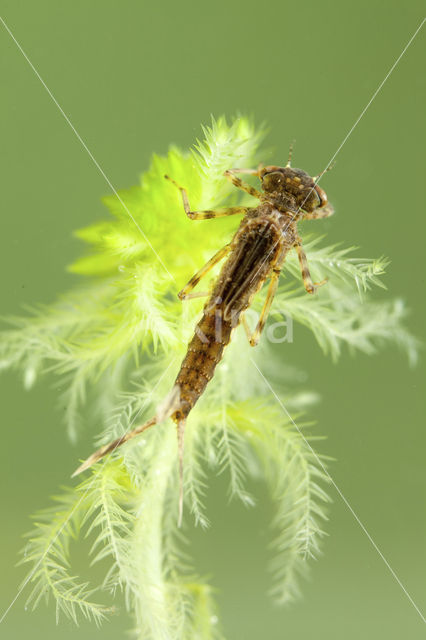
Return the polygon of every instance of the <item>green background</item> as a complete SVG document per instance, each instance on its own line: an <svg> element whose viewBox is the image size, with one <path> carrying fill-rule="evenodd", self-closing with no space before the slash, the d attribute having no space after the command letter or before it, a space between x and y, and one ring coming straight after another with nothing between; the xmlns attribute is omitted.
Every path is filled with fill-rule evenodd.
<svg viewBox="0 0 426 640"><path fill-rule="evenodd" d="M359 2L182 2L2 0L3 17L116 189L135 183L154 152L164 153L171 142L187 148L200 133L200 123L208 123L211 115L247 113L271 127L267 145L275 148L270 160L285 162L290 141L296 139L294 164L316 174L325 166L422 20L422 2L379 1ZM311 335L296 326L294 343L287 346L282 356L308 373L306 385L321 392L322 402L311 411L319 432L327 436L320 449L336 459L330 466L332 476L419 607L425 609L424 483L423 364L410 371L403 356L391 348L374 357L345 355L335 366L322 354ZM323 556L313 565L310 581L303 585L303 598L290 608L278 609L268 600L267 547L271 508L258 489L259 507L251 511L226 500L226 478L212 478L208 506L212 529L191 534L193 555L201 572L209 575L217 589L223 627L228 640L281 639L423 638L425 629L420 617L334 489ZM99 197L111 191L14 43L0 25L1 73L1 234L2 314L21 313L24 305L51 301L78 279L63 270L82 250L70 232L106 215ZM338 213L321 225L329 241L361 246L360 256L388 255L392 261L385 280L391 296L403 296L412 312L407 324L419 336L424 328L424 169L421 165L424 142L424 27L338 155L337 166L322 181ZM53 381L47 379L26 394L16 374L2 376L1 524L1 610L10 604L27 569L15 566L22 534L29 529L28 515L49 504L48 497L68 481L77 458L91 446L89 437L74 449L66 440ZM85 623L78 629L65 620L56 628L53 607L24 611L26 592L20 595L0 628L1 638L123 638L130 624L124 612L99 629Z"/></svg>

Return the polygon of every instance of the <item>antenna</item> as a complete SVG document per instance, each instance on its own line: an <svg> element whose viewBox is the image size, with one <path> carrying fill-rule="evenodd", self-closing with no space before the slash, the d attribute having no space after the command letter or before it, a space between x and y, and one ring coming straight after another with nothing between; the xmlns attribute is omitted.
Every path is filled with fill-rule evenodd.
<svg viewBox="0 0 426 640"><path fill-rule="evenodd" d="M291 167L291 162L295 140L294 140L290 143L288 159L286 166L287 167Z"/></svg>
<svg viewBox="0 0 426 640"><path fill-rule="evenodd" d="M332 170L335 166L336 162L334 161L333 161L319 174L317 176L313 177L313 180L316 182L326 173Z"/></svg>

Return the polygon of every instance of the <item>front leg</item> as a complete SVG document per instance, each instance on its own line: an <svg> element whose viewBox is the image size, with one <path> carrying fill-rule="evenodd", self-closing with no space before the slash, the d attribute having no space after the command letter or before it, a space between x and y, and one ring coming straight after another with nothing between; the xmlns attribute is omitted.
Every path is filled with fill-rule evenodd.
<svg viewBox="0 0 426 640"><path fill-rule="evenodd" d="M257 169L243 168L234 168L228 171L232 174L238 174L236 173L250 175L259 177L260 173L264 166L261 162Z"/></svg>
<svg viewBox="0 0 426 640"><path fill-rule="evenodd" d="M301 269L302 276L305 288L308 293L313 294L317 291L317 288L323 285L327 282L327 279L322 280L321 282L315 283L312 280L307 260L307 258L302 246L300 238L295 246L298 257Z"/></svg>
<svg viewBox="0 0 426 640"><path fill-rule="evenodd" d="M302 219L305 220L312 220L326 218L334 214L334 208L328 203L325 207L318 208L311 212L303 214Z"/></svg>
<svg viewBox="0 0 426 640"><path fill-rule="evenodd" d="M248 170L232 169L224 172L224 176L229 180L237 187L243 190L253 196L262 200L263 194L249 184L245 183L239 178L234 175L236 173L249 173L253 174L254 170Z"/></svg>
<svg viewBox="0 0 426 640"><path fill-rule="evenodd" d="M188 196L185 188L180 186L172 179L166 175L164 177L175 185L180 190L182 197L183 205L186 215L193 220L202 220L222 217L239 214L244 214L248 211L246 207L237 206L233 207L209 210L197 211L191 211Z"/></svg>

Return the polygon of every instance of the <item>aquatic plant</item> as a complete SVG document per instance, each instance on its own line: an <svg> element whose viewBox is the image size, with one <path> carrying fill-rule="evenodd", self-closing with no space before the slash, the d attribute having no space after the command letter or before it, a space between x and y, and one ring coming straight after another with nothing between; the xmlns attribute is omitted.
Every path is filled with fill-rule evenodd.
<svg viewBox="0 0 426 640"><path fill-rule="evenodd" d="M230 495L251 507L255 504L246 487L246 476L265 479L276 508L272 534L274 551L272 596L281 603L292 601L299 593L300 577L305 574L309 559L318 555L326 514L328 477L324 459L315 454L310 427L303 426L312 395L289 384L289 375L268 342L268 329L256 350L250 347L243 332L238 328L212 383L189 418L185 436L184 479L184 529L177 529L178 489L177 438L170 421L156 427L99 462L79 483L56 496L52 507L38 514L26 545L24 561L32 566L26 580L32 587L28 600L34 607L43 599L53 598L57 611L77 620L80 614L99 623L113 610L114 593L120 589L133 622L135 636L141 640L222 638L210 586L198 578L181 546L186 528L195 525L207 527L209 523L203 502L208 489L207 470L227 473ZM185 216L178 191L163 178L166 173L187 188L194 209L245 202L222 174L228 168L254 166L263 158L259 152L264 132L243 116L229 125L223 117L203 129L204 137L189 153L172 147L166 157L154 156L150 167L137 186L103 198L111 214L108 219L75 232L88 246L88 252L69 268L81 277L81 284L49 306L40 306L27 317L8 318L10 328L0 334L0 366L19 370L28 389L43 375L56 375L63 380L62 404L69 437L75 441L81 431L102 424L94 445L105 444L149 417L170 389L203 302L198 300L181 303L175 294L236 228L235 218L196 223ZM305 293L296 256L289 255L273 308L271 322L282 322L281 309L285 309L285 322L300 322L311 330L324 352L336 359L344 346L371 354L382 342L396 343L415 361L416 341L404 327L405 308L401 301L374 301L370 289L381 285L387 259L360 259L353 249L326 245L323 238L313 237L304 244L315 280L330 279L315 297ZM92 541L90 557L107 569L101 584L93 587L70 568L70 545L86 536ZM256 367L270 378L299 422L297 427L276 402L264 377L256 371ZM265 294L261 291L253 306L259 310Z"/></svg>

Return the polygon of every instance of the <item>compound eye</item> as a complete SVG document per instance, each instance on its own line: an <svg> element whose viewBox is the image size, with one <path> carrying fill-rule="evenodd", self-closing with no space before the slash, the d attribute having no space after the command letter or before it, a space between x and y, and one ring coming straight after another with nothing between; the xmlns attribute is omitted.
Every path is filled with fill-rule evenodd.
<svg viewBox="0 0 426 640"><path fill-rule="evenodd" d="M319 208L321 208L327 205L328 201L326 193L317 185L315 185L315 190L317 195L319 199Z"/></svg>

